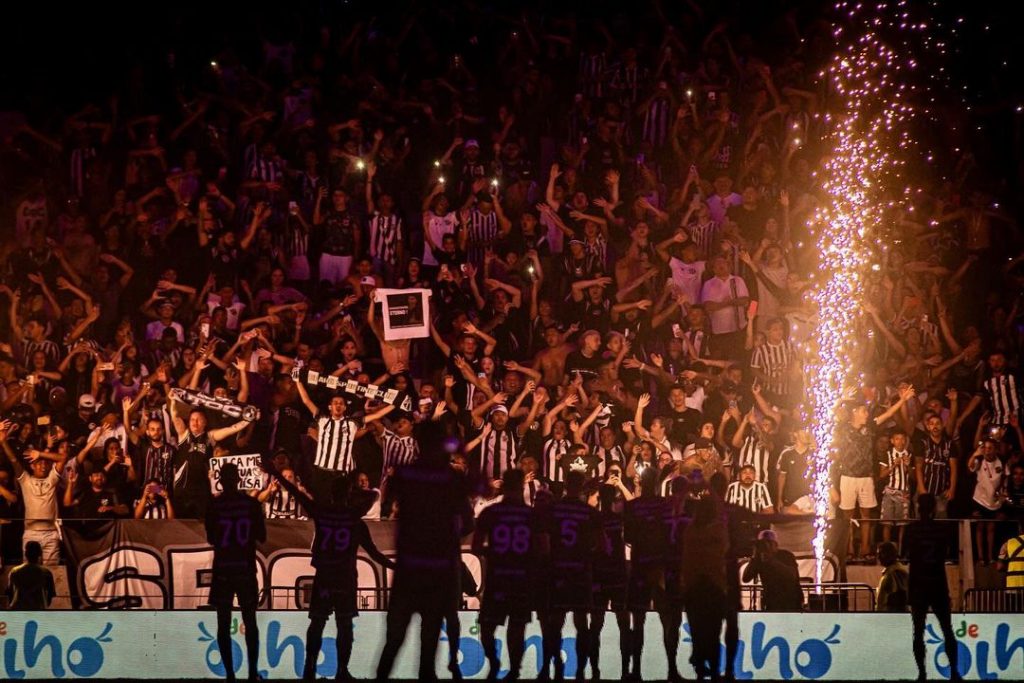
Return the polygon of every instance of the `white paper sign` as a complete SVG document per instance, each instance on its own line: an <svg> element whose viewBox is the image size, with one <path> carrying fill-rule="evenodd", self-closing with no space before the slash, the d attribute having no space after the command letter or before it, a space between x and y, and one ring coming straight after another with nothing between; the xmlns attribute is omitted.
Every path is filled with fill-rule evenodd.
<svg viewBox="0 0 1024 683"><path fill-rule="evenodd" d="M385 337L386 341L428 337L430 316L429 306L430 290L412 288L414 289L375 289L374 294L375 300L381 302Z"/></svg>
<svg viewBox="0 0 1024 683"><path fill-rule="evenodd" d="M209 460L209 467L212 474L211 481L211 489L214 494L222 493L223 488L220 481L220 471L224 464L233 463L238 467L240 479L239 490L262 490L266 485L268 476L260 467L260 454L247 454L216 457Z"/></svg>

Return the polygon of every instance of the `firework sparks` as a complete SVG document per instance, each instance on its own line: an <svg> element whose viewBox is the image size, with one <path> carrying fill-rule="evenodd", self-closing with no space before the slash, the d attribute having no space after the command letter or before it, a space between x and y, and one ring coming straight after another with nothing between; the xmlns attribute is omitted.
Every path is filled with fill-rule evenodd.
<svg viewBox="0 0 1024 683"><path fill-rule="evenodd" d="M810 295L820 315L806 366L808 389L804 415L816 442L809 468L815 505L815 532L816 581L821 583L827 521L830 505L831 469L835 454L833 444L837 406L847 392L856 390L861 381L858 338L865 277L875 261L877 229L890 205L882 188L894 186L902 161L893 153L909 144L906 125L913 112L906 99L912 89L897 78L900 69L913 69L917 64L905 55L898 55L874 30L883 21L878 15L863 14L859 4L853 10L843 4L836 7L846 14L847 26L860 25L861 33L836 28L834 36L840 48L823 74L836 100L825 120L828 149L820 174L823 198L811 226L818 253L818 275Z"/></svg>

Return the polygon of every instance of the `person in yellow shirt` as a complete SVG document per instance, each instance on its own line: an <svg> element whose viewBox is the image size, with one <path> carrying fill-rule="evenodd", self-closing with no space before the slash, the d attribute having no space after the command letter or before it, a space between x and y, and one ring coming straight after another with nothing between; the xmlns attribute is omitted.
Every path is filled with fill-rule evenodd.
<svg viewBox="0 0 1024 683"><path fill-rule="evenodd" d="M998 568L1006 574L1006 588L1024 588L1024 522L1018 528L1018 535L1007 540L1000 549L998 557Z"/></svg>

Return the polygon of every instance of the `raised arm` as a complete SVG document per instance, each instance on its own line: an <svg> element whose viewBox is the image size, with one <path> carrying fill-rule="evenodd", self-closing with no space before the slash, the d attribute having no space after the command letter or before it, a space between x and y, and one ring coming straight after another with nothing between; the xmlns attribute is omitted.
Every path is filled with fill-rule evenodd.
<svg viewBox="0 0 1024 683"><path fill-rule="evenodd" d="M300 378L295 381L296 387L302 402L313 417L317 417L319 414L319 409L310 397L304 385L304 381Z"/></svg>

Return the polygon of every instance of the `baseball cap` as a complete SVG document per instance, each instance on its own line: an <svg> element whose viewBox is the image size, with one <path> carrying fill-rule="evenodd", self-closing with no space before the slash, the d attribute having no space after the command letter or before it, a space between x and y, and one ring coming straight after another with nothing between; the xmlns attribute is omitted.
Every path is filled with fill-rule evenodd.
<svg viewBox="0 0 1024 683"><path fill-rule="evenodd" d="M374 277L370 276L365 276L361 278L360 283L363 285L376 286L376 281Z"/></svg>
<svg viewBox="0 0 1024 683"><path fill-rule="evenodd" d="M775 531L770 529L763 529L758 533L757 540L778 541L777 535Z"/></svg>
<svg viewBox="0 0 1024 683"><path fill-rule="evenodd" d="M479 142L475 139L467 139L464 144L464 150L469 148L474 147L478 149L480 148Z"/></svg>
<svg viewBox="0 0 1024 683"><path fill-rule="evenodd" d="M573 238L569 240L569 244L571 245L575 243L580 245L583 246L586 244L581 240Z"/></svg>
<svg viewBox="0 0 1024 683"><path fill-rule="evenodd" d="M94 396L90 394L84 394L79 397L78 404L79 409L87 408L88 409L94 409L96 405L96 401Z"/></svg>
<svg viewBox="0 0 1024 683"><path fill-rule="evenodd" d="M498 412L502 412L507 415L509 412L507 406L500 404L495 406L491 409L490 414L493 414Z"/></svg>

